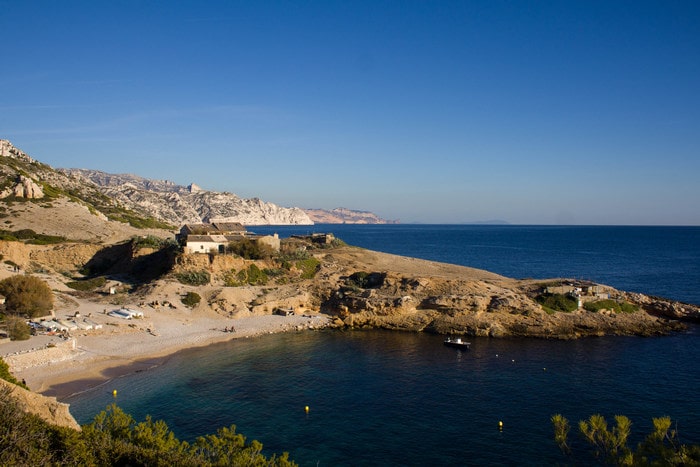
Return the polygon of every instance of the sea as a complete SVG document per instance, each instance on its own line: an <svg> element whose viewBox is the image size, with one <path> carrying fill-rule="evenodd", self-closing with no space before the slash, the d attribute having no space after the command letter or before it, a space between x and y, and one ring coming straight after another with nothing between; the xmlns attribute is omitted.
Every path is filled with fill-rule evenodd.
<svg viewBox="0 0 700 467"><path fill-rule="evenodd" d="M613 425L616 414L632 419L632 447L651 431L653 417L670 416L681 443L700 444L700 327L692 325L686 331L663 337L599 337L565 341L518 338L504 339L472 338L469 352L445 347L439 335L371 330L297 332L242 339L176 353L145 371L138 370L63 399L79 422L86 423L113 401L139 421L147 416L164 420L180 439L190 440L234 424L239 432L262 443L266 454L286 452L301 466L546 465L573 463L586 465L593 459L577 432L578 421L600 413ZM700 227L448 225L319 225L252 228L257 233L279 233L281 237L316 232L331 232L348 244L395 254L470 266L517 278L578 278L700 306ZM554 442L551 415L560 414L570 420L574 458L564 456Z"/></svg>

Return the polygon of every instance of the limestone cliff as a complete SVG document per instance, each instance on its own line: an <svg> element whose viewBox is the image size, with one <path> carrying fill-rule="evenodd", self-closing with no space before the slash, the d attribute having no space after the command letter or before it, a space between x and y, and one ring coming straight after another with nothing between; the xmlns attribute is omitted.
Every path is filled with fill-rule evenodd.
<svg viewBox="0 0 700 467"><path fill-rule="evenodd" d="M317 209L304 209L305 213L309 216L314 223L329 224L393 224L400 223L396 220L387 220L382 218L371 212L365 211L352 210L340 207L331 210Z"/></svg>
<svg viewBox="0 0 700 467"><path fill-rule="evenodd" d="M210 191L204 190L195 184L187 186L177 185L169 181L153 180L127 174L115 175L93 170L71 169L63 172L74 177L96 184L104 194L118 201L130 209L146 213L151 216L174 225L188 223L209 222L213 220L232 222L239 222L245 225L310 225L314 223L304 211L298 208L287 208L263 201L258 198L244 199L232 193Z"/></svg>

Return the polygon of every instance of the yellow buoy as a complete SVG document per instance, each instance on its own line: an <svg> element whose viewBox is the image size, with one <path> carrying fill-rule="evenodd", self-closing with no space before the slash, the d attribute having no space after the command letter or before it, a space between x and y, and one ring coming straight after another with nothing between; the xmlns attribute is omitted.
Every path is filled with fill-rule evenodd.
<svg viewBox="0 0 700 467"><path fill-rule="evenodd" d="M309 410L309 406L305 406L305 413L307 413L308 415L310 408Z"/></svg>
<svg viewBox="0 0 700 467"><path fill-rule="evenodd" d="M504 422L500 421L499 420L498 425L499 430L502 430L503 428L503 423Z"/></svg>
<svg viewBox="0 0 700 467"><path fill-rule="evenodd" d="M117 391L115 388L113 391L113 396L116 397L117 395Z"/></svg>

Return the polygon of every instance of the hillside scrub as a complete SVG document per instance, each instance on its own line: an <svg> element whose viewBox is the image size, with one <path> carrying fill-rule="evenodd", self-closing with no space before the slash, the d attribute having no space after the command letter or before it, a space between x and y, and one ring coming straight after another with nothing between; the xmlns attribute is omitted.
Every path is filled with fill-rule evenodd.
<svg viewBox="0 0 700 467"><path fill-rule="evenodd" d="M63 243L68 241L64 236L55 236L43 234L39 234L30 229L24 229L16 231L0 230L0 240L11 241L21 241L25 243L39 245L45 245Z"/></svg>
<svg viewBox="0 0 700 467"><path fill-rule="evenodd" d="M188 271L176 274L175 276L179 282L186 285L199 286L205 285L210 283L211 278L210 273L204 270L199 271Z"/></svg>
<svg viewBox="0 0 700 467"><path fill-rule="evenodd" d="M15 275L0 281L0 293L6 297L5 307L9 313L19 315L25 315L31 318L41 316L48 314L53 307L53 295L51 290L47 284L39 278L28 275Z"/></svg>

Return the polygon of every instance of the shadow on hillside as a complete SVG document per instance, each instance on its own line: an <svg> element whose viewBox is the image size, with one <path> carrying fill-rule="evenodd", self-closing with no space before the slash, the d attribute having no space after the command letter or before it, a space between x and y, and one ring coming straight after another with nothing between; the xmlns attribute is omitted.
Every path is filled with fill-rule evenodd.
<svg viewBox="0 0 700 467"><path fill-rule="evenodd" d="M109 246L97 252L82 268L82 272L88 277L107 276L120 276L120 280L135 285L146 283L156 280L171 271L174 265L177 252L176 248L171 246L157 250L148 254L139 254L132 241L121 244Z"/></svg>

